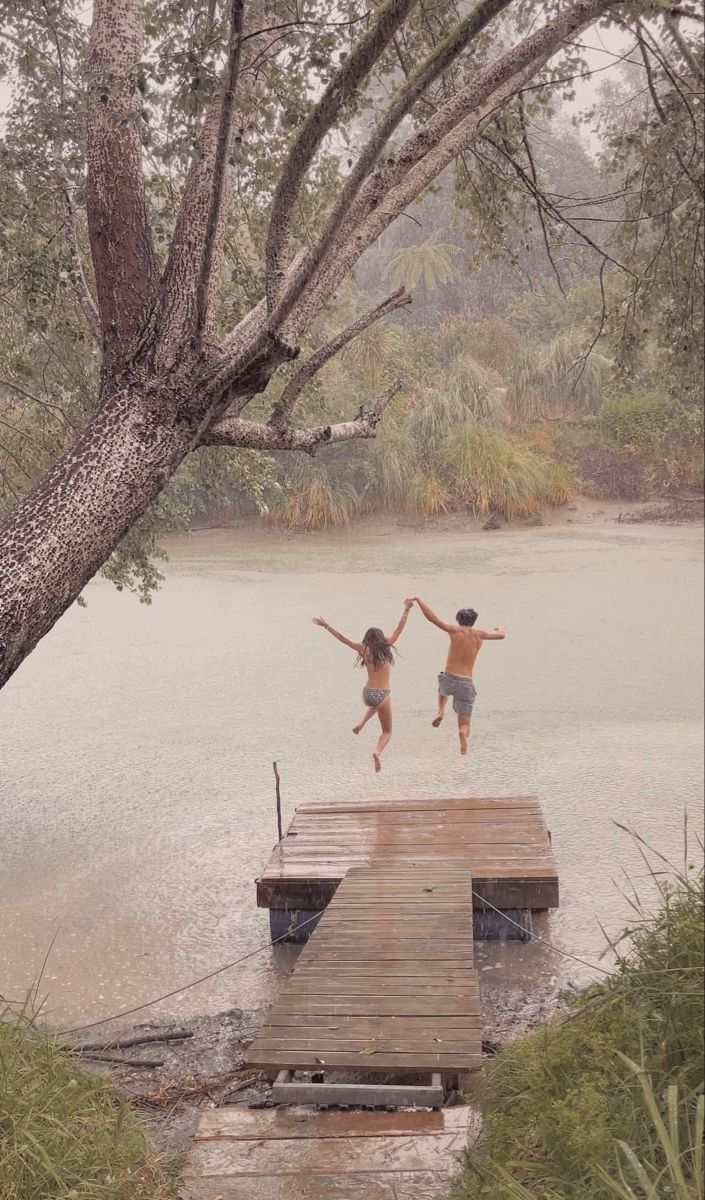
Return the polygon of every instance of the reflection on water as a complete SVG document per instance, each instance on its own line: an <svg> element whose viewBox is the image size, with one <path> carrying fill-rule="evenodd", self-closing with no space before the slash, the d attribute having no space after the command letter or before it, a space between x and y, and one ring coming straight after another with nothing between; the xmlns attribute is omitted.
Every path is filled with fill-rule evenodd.
<svg viewBox="0 0 705 1200"><path fill-rule="evenodd" d="M629 909L618 889L626 870L641 889L645 872L637 851L616 823L631 824L661 852L682 862L684 807L695 822L701 787L701 530L693 528L596 527L480 535L383 528L306 539L234 531L198 534L173 546L167 586L149 609L98 581L88 589L89 607L69 612L0 696L0 993L19 996L37 973L51 938L60 929L42 984L56 1020L88 1020L168 990L268 940L268 918L254 907L254 879L276 839L272 760L279 760L287 820L302 801L438 795L540 793L552 831L562 882L562 909L540 925L542 937L593 962L603 947L599 923L619 930ZM443 661L444 637L413 611L394 679L395 731L381 778L371 772L372 725L356 740L349 730L358 713L361 681L348 652L310 623L318 612L354 636L372 623L391 628L409 594L418 593L447 614L472 603L484 625L507 624L508 640L484 647L476 671L478 695L470 757L460 760L450 720L441 731L431 730L436 674ZM277 968L270 952L164 1006L162 1012L253 1008L267 1000ZM496 979L585 979L590 971L536 943L482 949L482 962Z"/></svg>

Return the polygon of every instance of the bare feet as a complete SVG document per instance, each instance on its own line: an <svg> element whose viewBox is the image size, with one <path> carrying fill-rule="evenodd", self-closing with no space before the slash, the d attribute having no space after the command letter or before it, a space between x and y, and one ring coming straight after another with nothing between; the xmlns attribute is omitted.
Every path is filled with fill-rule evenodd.
<svg viewBox="0 0 705 1200"><path fill-rule="evenodd" d="M463 756L467 755L468 749L468 734L461 732L459 736L460 738L460 752Z"/></svg>
<svg viewBox="0 0 705 1200"><path fill-rule="evenodd" d="M382 769L381 757L377 753L373 753L373 757L375 773L380 773Z"/></svg>
<svg viewBox="0 0 705 1200"><path fill-rule="evenodd" d="M361 725L357 725L353 727L352 731L355 735L359 734L362 728L362 726Z"/></svg>
<svg viewBox="0 0 705 1200"><path fill-rule="evenodd" d="M437 728L441 725L443 718L443 714L441 713L434 718L431 725L435 728Z"/></svg>

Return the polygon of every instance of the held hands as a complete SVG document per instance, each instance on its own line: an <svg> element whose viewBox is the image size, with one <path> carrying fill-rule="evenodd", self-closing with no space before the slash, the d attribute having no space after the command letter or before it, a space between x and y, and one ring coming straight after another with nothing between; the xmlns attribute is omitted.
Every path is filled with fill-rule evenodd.
<svg viewBox="0 0 705 1200"><path fill-rule="evenodd" d="M407 612L413 607L416 602L417 598L416 597L406 598L404 602L404 607Z"/></svg>

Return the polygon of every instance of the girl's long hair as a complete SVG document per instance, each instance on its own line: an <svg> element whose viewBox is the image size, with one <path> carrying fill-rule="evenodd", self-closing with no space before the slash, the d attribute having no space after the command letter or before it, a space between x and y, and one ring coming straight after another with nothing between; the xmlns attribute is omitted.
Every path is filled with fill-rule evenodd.
<svg viewBox="0 0 705 1200"><path fill-rule="evenodd" d="M394 652L382 630L373 626L365 634L362 641L367 653L358 656L358 665L372 665L375 669L379 669L386 663L394 664Z"/></svg>

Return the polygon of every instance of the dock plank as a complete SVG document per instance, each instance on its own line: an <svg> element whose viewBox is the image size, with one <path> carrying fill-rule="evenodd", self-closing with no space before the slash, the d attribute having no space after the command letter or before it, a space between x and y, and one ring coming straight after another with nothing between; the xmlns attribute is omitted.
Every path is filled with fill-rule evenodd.
<svg viewBox="0 0 705 1200"><path fill-rule="evenodd" d="M183 1200L251 1200L256 1194L257 1200L433 1200L446 1191L457 1166L457 1154L465 1147L470 1132L476 1129L471 1110L459 1107L437 1112L317 1112L294 1108L256 1111L235 1107L203 1112L184 1169Z"/></svg>
<svg viewBox="0 0 705 1200"><path fill-rule="evenodd" d="M300 805L287 833L273 852L258 882L258 903L263 907L324 909L351 868L383 864L386 871L393 865L406 871L410 880L417 869L443 865L450 871L461 869L475 879L475 908L492 905L502 908L546 908L558 905L558 878L550 839L537 796L482 797L462 797ZM350 891L349 902L389 902L384 872L373 894L359 886ZM445 891L444 900L454 901L459 882Z"/></svg>
<svg viewBox="0 0 705 1200"><path fill-rule="evenodd" d="M272 1070L330 1067L369 1072L465 1071L479 1065L481 1054L480 984L474 967L471 882L466 872L436 867L408 870L403 864L386 864L350 870L302 953L292 975L277 994L268 1020L247 1052L246 1062ZM377 895L381 888L392 910L395 904L403 903L412 918L382 924L350 922L348 897ZM438 907L437 896L453 897L453 916Z"/></svg>

